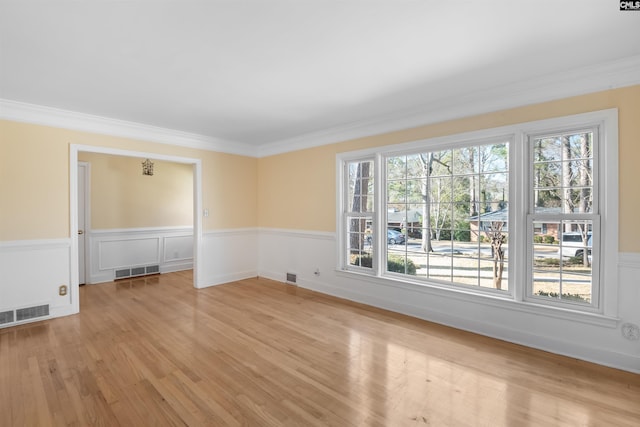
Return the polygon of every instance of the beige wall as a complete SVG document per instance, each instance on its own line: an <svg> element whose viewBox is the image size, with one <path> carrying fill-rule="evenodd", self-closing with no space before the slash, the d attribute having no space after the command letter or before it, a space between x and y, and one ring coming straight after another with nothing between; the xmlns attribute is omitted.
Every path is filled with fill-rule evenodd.
<svg viewBox="0 0 640 427"><path fill-rule="evenodd" d="M640 85L626 88L601 92L497 112L396 132L353 140L326 146L267 157L259 160L259 223L261 227L325 231L335 231L335 157L337 153L377 146L387 145L525 122L612 108L619 108L619 132L620 228L619 249L624 252L640 252L640 228L636 226L637 216L640 211L640 192L636 187L638 163L640 156Z"/></svg>
<svg viewBox="0 0 640 427"><path fill-rule="evenodd" d="M79 144L199 159L202 161L202 186L203 208L210 209L210 216L203 219L203 230L257 227L257 159L247 157L179 147L43 126L0 120L0 241L62 238L69 237L69 144Z"/></svg>
<svg viewBox="0 0 640 427"><path fill-rule="evenodd" d="M0 241L69 237L69 144L82 144L201 159L203 167L203 208L210 209L210 216L203 219L203 230L252 227L256 226L302 230L335 231L335 154L342 152L536 120L611 108L619 108L620 158L619 163L620 191L620 250L624 252L640 252L640 229L635 226L637 214L640 210L640 199L636 184L636 163L640 156L640 85L502 111L426 126L258 159L61 129L6 121L0 122Z"/></svg>
<svg viewBox="0 0 640 427"><path fill-rule="evenodd" d="M147 227L180 226L191 226L193 222L193 165L187 164L154 160L154 176L142 176L142 158L119 156L95 153L80 152L77 159L90 163L91 225L93 229L113 229Z"/></svg>

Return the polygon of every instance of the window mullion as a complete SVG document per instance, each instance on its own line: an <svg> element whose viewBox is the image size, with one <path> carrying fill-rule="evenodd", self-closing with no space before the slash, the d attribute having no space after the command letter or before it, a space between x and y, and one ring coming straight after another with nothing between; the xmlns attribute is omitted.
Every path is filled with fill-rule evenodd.
<svg viewBox="0 0 640 427"><path fill-rule="evenodd" d="M513 298L517 301L523 301L528 291L530 272L528 246L529 225L526 214L530 200L528 196L528 189L532 166L530 170L529 161L530 155L525 133L517 133L513 138L512 148L509 153L509 216L508 220L510 225L509 246L513 249L509 257L511 270L509 286L513 291Z"/></svg>
<svg viewBox="0 0 640 427"><path fill-rule="evenodd" d="M386 253L385 249L386 239L386 232L385 228L386 215L385 211L387 196L386 185L387 179L386 175L385 158L382 154L377 154L374 163L374 172L377 179L375 182L375 213L372 228L374 232L374 274L380 276L384 273L382 268L386 263Z"/></svg>

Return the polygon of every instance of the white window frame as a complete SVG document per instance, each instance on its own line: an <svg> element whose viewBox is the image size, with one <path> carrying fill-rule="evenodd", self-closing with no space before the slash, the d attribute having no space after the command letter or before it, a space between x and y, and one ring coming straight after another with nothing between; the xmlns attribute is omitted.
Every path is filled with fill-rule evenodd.
<svg viewBox="0 0 640 427"><path fill-rule="evenodd" d="M379 192L378 191L378 178L377 173L379 169L376 163L376 157L364 154L362 157L356 153L354 157L346 156L342 157L337 164L338 175L337 182L338 193L342 196L338 205L338 212L337 223L342 225L341 229L343 232L339 233L337 240L339 247L337 252L339 257L338 261L339 269L363 274L374 275L377 270L378 262L378 233L373 233L371 245L372 255L372 268L351 265L349 262L348 240L347 236L348 232L347 217L372 217L372 230L376 230ZM373 172L374 186L374 208L373 212L361 213L350 211L350 202L348 199L348 194L349 176L347 170L349 163L354 163L357 162L372 162L374 168Z"/></svg>
<svg viewBox="0 0 640 427"><path fill-rule="evenodd" d="M601 303L600 296L602 285L602 279L600 275L601 253L599 242L602 231L600 225L601 200L600 195L600 169L607 166L601 163L601 146L600 142L603 127L599 124L591 127L564 128L559 132L546 132L539 134L530 133L526 135L527 152L526 156L529 169L527 180L528 194L527 209L527 259L532 262L533 257L531 253L534 221L545 219L551 221L576 220L588 220L592 221L593 234L592 259L597 260L592 266L592 273L591 304L587 305L570 301L554 300L549 300L544 297L536 296L533 292L533 263L528 262L527 286L525 300L533 302L540 302L588 311L598 312ZM593 207L591 213L563 213L553 214L535 213L533 194L530 192L534 178L534 157L532 140L539 138L559 134L591 132L595 133L592 147L593 157Z"/></svg>
<svg viewBox="0 0 640 427"><path fill-rule="evenodd" d="M617 269L618 259L618 114L617 108L523 123L507 126L343 153L336 155L337 199L336 219L337 237L337 272L351 278L362 272L349 269L346 255L345 190L344 166L347 162L374 159L375 198L373 268L365 274L375 277L370 283L388 286L396 286L491 305L497 304L517 310L612 326L616 322L618 299ZM384 160L387 156L476 145L494 141L509 141L509 291L478 289L468 286L446 285L395 274L385 274L386 252L380 239L375 237L384 231L386 177ZM598 267L593 270L592 305L562 304L549 303L532 295L530 252L532 231L529 190L532 177L531 170L532 158L529 149L529 138L542 134L550 134L586 128L598 128L598 152L593 154L599 173L594 178L594 197L598 197L599 212L593 212L599 218L600 240L594 239L593 246L600 250Z"/></svg>

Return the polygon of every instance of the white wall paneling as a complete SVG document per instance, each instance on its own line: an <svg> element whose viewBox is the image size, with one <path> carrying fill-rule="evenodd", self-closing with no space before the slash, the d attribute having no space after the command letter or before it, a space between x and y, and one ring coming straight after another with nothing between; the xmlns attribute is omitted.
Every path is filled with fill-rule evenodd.
<svg viewBox="0 0 640 427"><path fill-rule="evenodd" d="M116 270L131 267L159 265L161 273L189 269L193 268L193 229L189 227L163 227L161 228L118 229L108 230L93 230L88 233L91 259L89 283L99 283L114 280Z"/></svg>
<svg viewBox="0 0 640 427"><path fill-rule="evenodd" d="M312 288L311 282L331 281L335 270L335 233L321 232L309 232L293 230L273 229L260 229L259 274L260 276L283 282L286 280L286 273L293 273L297 275L297 283L301 286ZM319 271L319 276L315 275L315 271Z"/></svg>
<svg viewBox="0 0 640 427"><path fill-rule="evenodd" d="M247 229L208 231L203 236L199 288L257 276L261 276L284 282L287 273L297 273L297 284L302 287L528 346L634 372L640 373L640 341L624 339L620 326L625 323L640 325L640 278L640 254L620 253L618 288L619 302L619 319L591 322L583 316L572 317L570 313L547 312L542 315L519 304L415 285L393 285L382 279L343 273L335 270L336 249L334 233L252 228ZM71 281L70 238L32 241L0 242L0 311L44 304L51 306L50 318L77 313L78 299L71 286L67 296L58 296L58 287ZM165 269L187 267L193 246L188 244L190 228L179 230L119 230L90 233L92 247L97 248L99 241L123 242L149 239L158 243L161 249L152 251ZM104 278L113 271L98 272L98 278ZM118 249L118 244L102 246L111 250ZM109 254L106 259L118 259ZM92 265L92 270L98 265L96 260Z"/></svg>
<svg viewBox="0 0 640 427"><path fill-rule="evenodd" d="M203 233L203 252L201 268L201 277L198 284L199 288L221 284L257 276L258 254L258 230L253 228L238 229L211 231Z"/></svg>
<svg viewBox="0 0 640 427"><path fill-rule="evenodd" d="M98 256L99 270L112 270L134 266L160 264L160 251L161 237L126 237L110 240L96 238L92 236L95 240L97 244L97 251L95 252Z"/></svg>
<svg viewBox="0 0 640 427"><path fill-rule="evenodd" d="M335 271L336 246L334 233L301 232L290 230L260 229L258 275L284 282L287 272L296 273L298 286L462 329L548 351L630 371L640 373L640 342L623 338L620 326L626 322L640 325L640 312L637 305L640 300L640 284L637 279L640 266L640 254L621 254L618 289L620 297L619 319L601 319L550 309L538 309L522 303L472 295L420 285L396 284L384 279ZM318 268L320 275L314 274Z"/></svg>
<svg viewBox="0 0 640 427"><path fill-rule="evenodd" d="M46 304L50 306L50 317L56 317L75 313L74 304L77 300L78 296L73 293L70 284L70 239L49 239L48 240L10 241L0 242L0 311L10 310ZM58 296L58 287L65 284L69 291L66 296ZM12 323L3 326L12 326L17 323ZM43 319L39 318L32 321Z"/></svg>
<svg viewBox="0 0 640 427"><path fill-rule="evenodd" d="M193 235L184 235L182 236L166 236L164 239L164 249L163 258L165 262L174 261L191 261L193 257L192 255L193 247Z"/></svg>
<svg viewBox="0 0 640 427"><path fill-rule="evenodd" d="M99 283L114 280L116 269L134 266L159 265L161 273L190 269L193 261L193 238L191 228L145 228L143 229L95 230L89 233L91 249L91 283ZM258 232L255 228L212 231L203 233L201 276L198 280L197 287L205 287L257 276Z"/></svg>

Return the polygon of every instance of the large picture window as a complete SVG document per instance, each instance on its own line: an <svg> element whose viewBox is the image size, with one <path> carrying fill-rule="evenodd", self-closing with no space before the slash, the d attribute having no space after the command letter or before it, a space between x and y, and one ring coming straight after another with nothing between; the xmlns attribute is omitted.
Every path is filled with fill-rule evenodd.
<svg viewBox="0 0 640 427"><path fill-rule="evenodd" d="M464 291L465 295L491 296L520 303L607 314L615 311L615 283L603 286L616 278L617 240L617 117L615 109L567 117L338 155L339 185L340 270L368 273L388 282Z"/></svg>
<svg viewBox="0 0 640 427"><path fill-rule="evenodd" d="M495 143L475 145L437 151L429 151L385 157L386 173L386 219L387 233L391 233L387 247L388 270L444 282L504 290L508 289L507 248L508 244L509 142L499 141Z"/></svg>

